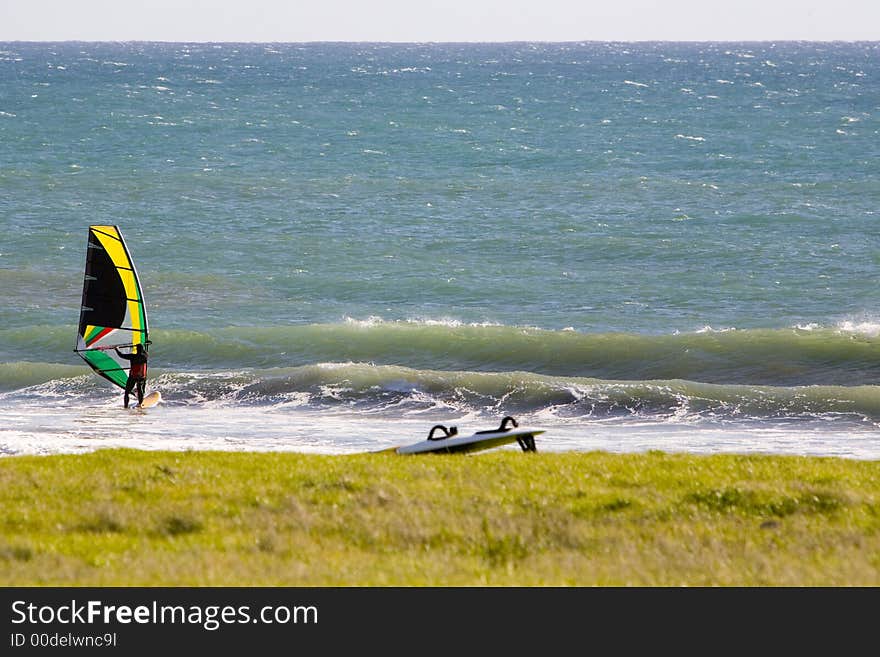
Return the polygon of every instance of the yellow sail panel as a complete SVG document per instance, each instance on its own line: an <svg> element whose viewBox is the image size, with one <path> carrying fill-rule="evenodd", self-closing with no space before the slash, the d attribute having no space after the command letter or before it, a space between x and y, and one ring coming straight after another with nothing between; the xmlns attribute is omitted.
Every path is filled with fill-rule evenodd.
<svg viewBox="0 0 880 657"><path fill-rule="evenodd" d="M131 328L137 331L143 328L143 324L140 312L141 306L137 301L128 301L128 314ZM144 341L137 337L138 333L135 333L135 338L131 341L134 343L139 343Z"/></svg>
<svg viewBox="0 0 880 657"><path fill-rule="evenodd" d="M143 328L142 308L140 300L140 294L135 276L134 271L120 269L119 274L125 290L127 301L127 308L128 320L132 328L139 329Z"/></svg>
<svg viewBox="0 0 880 657"><path fill-rule="evenodd" d="M109 227L100 227L110 229L105 231L95 231L100 242L116 267L131 270L132 266L125 249L121 238L116 227Z"/></svg>
<svg viewBox="0 0 880 657"><path fill-rule="evenodd" d="M138 296L138 290L133 271L122 269L118 272L122 280L126 294L129 299L136 299Z"/></svg>

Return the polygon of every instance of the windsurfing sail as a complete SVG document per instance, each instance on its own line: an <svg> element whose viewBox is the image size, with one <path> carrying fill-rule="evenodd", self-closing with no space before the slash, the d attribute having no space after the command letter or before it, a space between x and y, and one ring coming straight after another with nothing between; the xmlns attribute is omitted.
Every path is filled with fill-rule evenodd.
<svg viewBox="0 0 880 657"><path fill-rule="evenodd" d="M89 229L81 306L76 351L96 373L123 389L126 384L130 362L119 357L113 349L118 346L125 353L138 344L149 345L147 314L139 278L121 232L116 225L91 225Z"/></svg>

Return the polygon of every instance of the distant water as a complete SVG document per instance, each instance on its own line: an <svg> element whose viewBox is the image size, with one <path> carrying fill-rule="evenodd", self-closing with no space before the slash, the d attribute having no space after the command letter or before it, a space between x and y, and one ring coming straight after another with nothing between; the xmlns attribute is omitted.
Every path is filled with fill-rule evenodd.
<svg viewBox="0 0 880 657"><path fill-rule="evenodd" d="M538 450L760 452L880 459L880 43L250 44L0 43L0 454L74 452L99 448L280 450L350 453L421 440L435 423L458 425L460 434L495 426L505 414L542 429ZM161 390L165 403L145 414L121 410L121 393L93 375L74 352L88 224L119 225L142 277L152 331L150 389Z"/></svg>

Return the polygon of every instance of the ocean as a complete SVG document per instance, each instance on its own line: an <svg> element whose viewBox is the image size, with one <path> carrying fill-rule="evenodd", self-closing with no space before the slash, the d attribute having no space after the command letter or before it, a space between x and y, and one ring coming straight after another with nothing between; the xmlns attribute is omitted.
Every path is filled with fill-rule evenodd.
<svg viewBox="0 0 880 657"><path fill-rule="evenodd" d="M457 426L460 434L495 427L507 415L539 429L538 451L757 453L880 459L880 42L386 44L350 43L269 44L14 42L0 45L0 455L70 453L113 447L357 453L423 440L433 425ZM74 352L89 224L119 225L140 274L151 328L149 390L161 391L164 403L146 411L123 410L121 390L98 378Z"/></svg>

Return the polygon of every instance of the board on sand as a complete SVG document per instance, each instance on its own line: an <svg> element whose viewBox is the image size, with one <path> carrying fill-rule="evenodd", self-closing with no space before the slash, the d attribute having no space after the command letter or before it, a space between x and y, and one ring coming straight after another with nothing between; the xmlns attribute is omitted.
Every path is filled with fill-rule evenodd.
<svg viewBox="0 0 880 657"><path fill-rule="evenodd" d="M401 446L380 450L382 452L404 455L431 453L464 453L481 451L517 442L524 451L536 451L534 436L545 432L539 429L520 428L512 417L506 417L498 429L476 432L470 435L462 436L458 435L456 427L447 428L442 425L437 425L432 428L427 439L410 445ZM444 432L442 436L434 437L434 433L438 431ZM507 423L512 423L513 427L508 427Z"/></svg>
<svg viewBox="0 0 880 657"><path fill-rule="evenodd" d="M161 401L161 393L158 391L153 391L144 397L143 402L135 407L138 408L149 408L154 406Z"/></svg>

